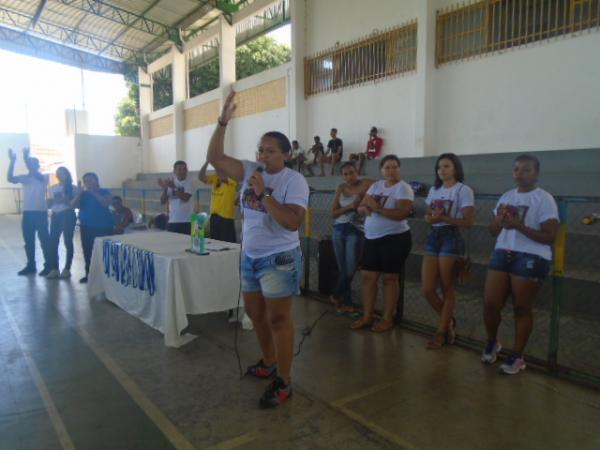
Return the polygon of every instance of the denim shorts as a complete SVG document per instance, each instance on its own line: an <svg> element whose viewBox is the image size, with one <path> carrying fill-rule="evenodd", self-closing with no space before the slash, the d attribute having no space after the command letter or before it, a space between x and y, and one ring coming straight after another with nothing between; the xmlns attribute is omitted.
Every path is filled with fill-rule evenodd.
<svg viewBox="0 0 600 450"><path fill-rule="evenodd" d="M512 275L541 282L547 277L550 271L550 261L540 256L528 253L507 250L497 249L493 253L489 265L489 269L501 272L506 272Z"/></svg>
<svg viewBox="0 0 600 450"><path fill-rule="evenodd" d="M428 256L450 256L459 257L465 255L465 242L457 227L453 226L440 226L436 227L433 227L426 239L425 248L425 254Z"/></svg>
<svg viewBox="0 0 600 450"><path fill-rule="evenodd" d="M303 257L300 248L282 252L259 258L251 258L244 253L241 262L241 270L242 292L261 292L265 298L278 298L287 297L300 294L300 281L302 276L303 264Z"/></svg>

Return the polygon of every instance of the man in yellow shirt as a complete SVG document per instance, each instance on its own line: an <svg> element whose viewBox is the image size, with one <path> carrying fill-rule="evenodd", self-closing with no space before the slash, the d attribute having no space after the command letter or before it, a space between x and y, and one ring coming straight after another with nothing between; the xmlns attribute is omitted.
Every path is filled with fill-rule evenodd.
<svg viewBox="0 0 600 450"><path fill-rule="evenodd" d="M237 243L235 227L235 210L238 202L237 193L238 184L235 180L222 176L218 173L211 175L206 174L208 164L207 160L200 170L199 175L199 180L204 183L212 186L210 214L210 237L213 239L229 242Z"/></svg>

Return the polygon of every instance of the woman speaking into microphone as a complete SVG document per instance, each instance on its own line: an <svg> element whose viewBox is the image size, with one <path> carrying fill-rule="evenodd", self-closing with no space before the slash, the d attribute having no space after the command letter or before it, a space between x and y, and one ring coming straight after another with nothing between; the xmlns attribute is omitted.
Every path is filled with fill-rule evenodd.
<svg viewBox="0 0 600 450"><path fill-rule="evenodd" d="M258 163L247 160L240 160L224 154L224 138L227 126L236 107L234 102L235 92L231 91L225 102L209 145L207 159L217 171L241 183L241 206L243 214L241 272L242 292L246 311L253 323L262 353L262 358L254 365L249 367L247 373L258 378L273 379L261 398L259 403L262 408L275 407L287 400L292 394L290 373L293 356L294 330L291 313L292 305L292 296L300 293L302 262L298 230L303 222L309 196L309 187L301 174L285 167L284 163L291 149L290 142L284 134L275 131L267 132L261 137L258 149Z"/></svg>

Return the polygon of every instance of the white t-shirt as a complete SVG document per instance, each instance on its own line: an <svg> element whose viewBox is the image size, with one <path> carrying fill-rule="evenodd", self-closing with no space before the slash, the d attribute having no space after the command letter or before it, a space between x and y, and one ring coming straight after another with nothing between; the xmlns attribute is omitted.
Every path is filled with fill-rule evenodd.
<svg viewBox="0 0 600 450"><path fill-rule="evenodd" d="M403 181L400 181L394 185L389 187L385 187L385 180L380 180L369 187L367 194L373 197L381 205L386 209L394 209L397 200L407 200L414 201L414 193L410 185ZM393 220L375 212L365 218L365 237L368 239L376 239L388 235L399 234L408 231L410 228L406 219L402 220Z"/></svg>
<svg viewBox="0 0 600 450"><path fill-rule="evenodd" d="M64 188L62 184L57 184L50 187L50 196L53 201L51 208L52 213L55 214L71 209L70 204L64 203L65 196L64 193ZM73 185L72 188L72 195L70 199L68 199L69 203L72 199L78 195L78 190L77 186Z"/></svg>
<svg viewBox="0 0 600 450"><path fill-rule="evenodd" d="M522 193L514 189L503 194L499 200L493 212L497 215L500 210L506 210L515 217L519 217L529 229L541 230L541 224L550 219L558 219L558 209L554 198L547 192L540 188L537 188L532 191ZM515 229L510 230L503 229L497 238L495 249L500 249L516 251L538 255L544 259L551 260L552 256L551 246L534 241Z"/></svg>
<svg viewBox="0 0 600 450"><path fill-rule="evenodd" d="M14 176L15 180L23 185L23 194L22 211L47 211L46 194L49 181L49 177L47 174L43 174L43 182L36 177L28 174L24 175Z"/></svg>
<svg viewBox="0 0 600 450"><path fill-rule="evenodd" d="M182 182L174 176L173 181L176 188L168 188L167 193L169 200L169 223L187 223L191 222L191 216L194 210L194 201L193 194L187 202L175 197L175 192L180 191L191 194L193 193L193 181L189 175Z"/></svg>
<svg viewBox="0 0 600 450"><path fill-rule="evenodd" d="M261 258L277 253L294 249L299 246L299 231L290 231L281 226L266 210L263 204L259 202L253 190L248 187L247 180L256 170L259 164L243 159L244 173L243 187L240 191L240 205L243 216L242 241L243 251L251 258ZM306 209L308 205L309 193L309 188L305 178L301 174L286 167L282 170L274 174L270 174L265 171L262 173L267 191L281 204L291 204L298 205Z"/></svg>
<svg viewBox="0 0 600 450"><path fill-rule="evenodd" d="M474 194L472 189L462 183L458 182L453 186L448 189L442 186L439 188L431 187L425 202L432 210L440 208L444 210L443 215L453 218L463 219L462 209L468 207L474 207ZM433 226L446 226L450 224L444 222L434 223Z"/></svg>

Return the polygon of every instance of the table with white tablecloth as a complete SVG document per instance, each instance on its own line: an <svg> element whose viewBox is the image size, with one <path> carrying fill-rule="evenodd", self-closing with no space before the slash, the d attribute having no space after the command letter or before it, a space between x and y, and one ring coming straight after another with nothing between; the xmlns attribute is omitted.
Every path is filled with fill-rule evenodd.
<svg viewBox="0 0 600 450"><path fill-rule="evenodd" d="M195 337L184 332L188 327L188 315L203 314L228 310L237 307L239 296L239 267L240 245L210 239L206 240L207 255L198 255L187 251L190 247L190 236L175 233L151 231L103 237L95 239L88 283L88 294L90 298L101 295L152 327L163 332L166 346L179 347Z"/></svg>

